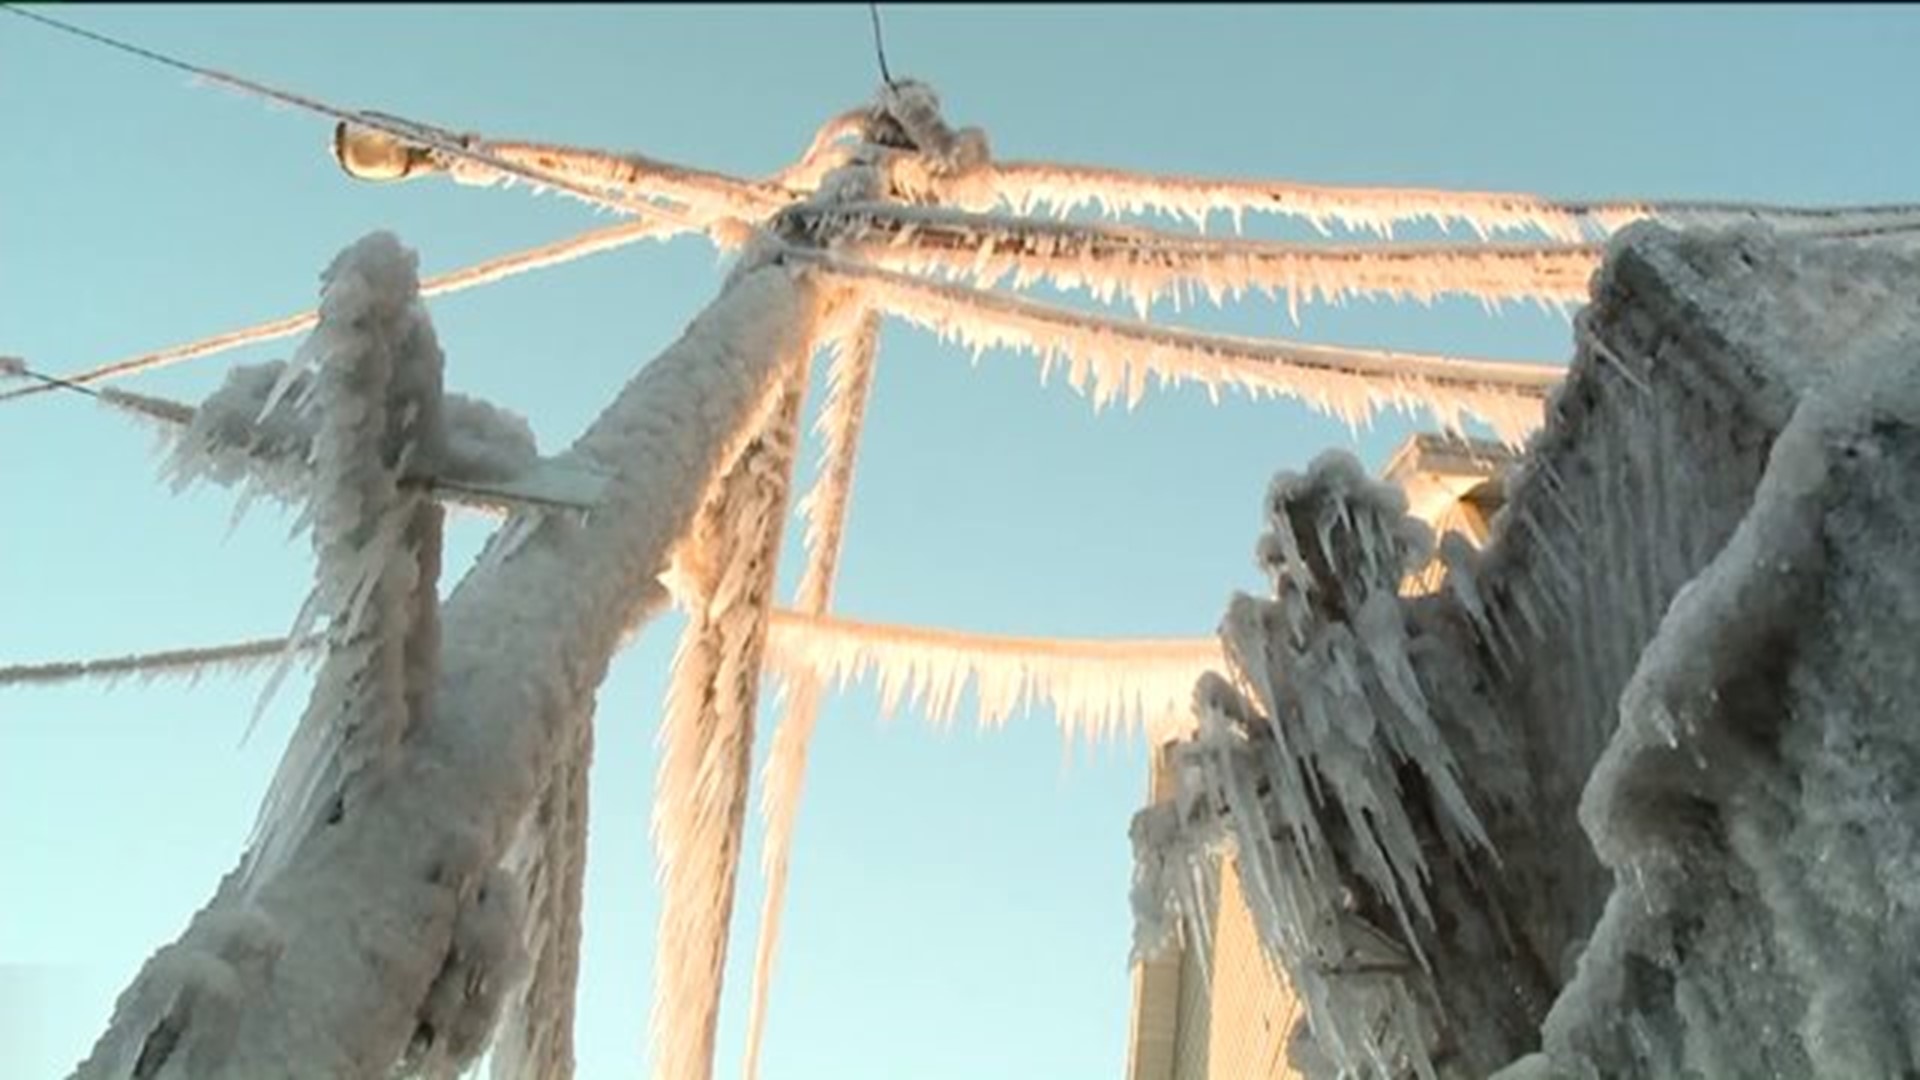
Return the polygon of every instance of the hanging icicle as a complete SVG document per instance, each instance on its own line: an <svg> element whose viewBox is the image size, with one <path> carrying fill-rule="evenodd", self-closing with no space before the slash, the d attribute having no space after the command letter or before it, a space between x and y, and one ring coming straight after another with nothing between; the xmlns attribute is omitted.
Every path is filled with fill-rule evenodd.
<svg viewBox="0 0 1920 1080"><path fill-rule="evenodd" d="M795 604L805 615L824 615L829 605L838 564L860 433L874 372L878 337L878 316L868 312L859 316L852 330L829 341L828 397L815 426L823 441L821 471L815 486L798 504L805 522L806 561ZM764 769L761 803L765 832L762 844L762 870L767 882L762 908L741 1074L744 1080L756 1080L774 957L777 951L791 846L812 732L817 719L823 685L819 679L804 677L783 683L779 716Z"/></svg>
<svg viewBox="0 0 1920 1080"><path fill-rule="evenodd" d="M747 804L762 659L806 375L805 359L788 375L767 426L743 450L730 473L717 483L695 527L697 549L705 555L688 623L673 661L665 715L660 728L661 757L655 792L653 830L663 894L659 924L652 1024L654 1074L664 1080L706 1080L712 1070L720 996Z"/></svg>

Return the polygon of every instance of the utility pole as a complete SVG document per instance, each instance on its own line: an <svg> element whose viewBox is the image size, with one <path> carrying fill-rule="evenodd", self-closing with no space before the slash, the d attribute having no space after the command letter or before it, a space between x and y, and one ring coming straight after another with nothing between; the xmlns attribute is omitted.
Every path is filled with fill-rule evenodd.
<svg viewBox="0 0 1920 1080"><path fill-rule="evenodd" d="M579 762L557 769L585 734L595 690L622 638L658 612L666 596L656 581L676 543L686 534L714 478L725 473L781 376L801 364L830 299L810 275L772 260L739 274L678 340L637 375L569 451L615 474L603 504L585 524L547 516L513 553L472 571L443 606L437 705L389 767L360 786L339 819L303 832L279 870L245 899L230 874L176 943L156 953L125 994L79 1077L284 1075L371 1077L384 1075L423 1037L418 1015L437 976L462 961L453 950L457 927L538 806L579 800ZM549 882L549 888L578 890L574 882Z"/></svg>
<svg viewBox="0 0 1920 1080"><path fill-rule="evenodd" d="M664 605L668 572L688 592L693 615L676 675L677 722L662 772L711 782L714 768L731 773L740 795L667 862L697 888L668 895L668 953L662 956L662 990L722 967L740 841L762 647L809 358L822 337L861 336L871 351L871 319L789 249L820 246L823 236L777 228L752 242L718 296L678 340L637 375L563 457L611 479L588 517L519 508L443 607L430 707L407 719L390 753L344 775L336 762L287 760L274 789L313 788L316 769L339 788L265 810L262 829L286 837L283 852L264 862L255 848L174 943L157 952L136 978L77 1077L268 1076L294 1066L299 1076L380 1077L401 1062L426 1073L452 1073L483 1050L509 995L495 1075L553 1077L571 1072L571 1015L581 863L562 824L583 819L593 695L616 650ZM704 1075L711 1069L713 1030L658 1023L660 1075ZM312 739L332 755L362 727L391 727L391 717L319 715L319 687L294 743ZM819 204L883 195L874 163L858 154L823 184ZM685 813L712 814L716 808L690 789L666 804ZM315 341L346 334L323 304ZM397 290L418 320L418 281ZM688 875L684 859L724 862ZM343 532L378 532L371 520Z"/></svg>

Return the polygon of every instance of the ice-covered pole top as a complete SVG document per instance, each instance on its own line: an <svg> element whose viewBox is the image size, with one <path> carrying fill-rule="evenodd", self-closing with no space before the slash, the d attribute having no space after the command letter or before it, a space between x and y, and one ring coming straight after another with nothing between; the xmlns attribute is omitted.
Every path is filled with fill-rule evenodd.
<svg viewBox="0 0 1920 1080"><path fill-rule="evenodd" d="M976 126L953 130L942 117L940 99L932 87L923 81L904 79L881 86L871 113L867 138L872 144L913 153L932 177L949 177L968 173L988 164L991 156L985 132Z"/></svg>

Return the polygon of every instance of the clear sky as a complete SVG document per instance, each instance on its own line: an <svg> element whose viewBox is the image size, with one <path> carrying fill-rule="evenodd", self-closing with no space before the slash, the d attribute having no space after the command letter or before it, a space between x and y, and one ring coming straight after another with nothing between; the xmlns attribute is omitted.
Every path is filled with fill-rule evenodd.
<svg viewBox="0 0 1920 1080"><path fill-rule="evenodd" d="M1555 196L1716 197L1818 203L1920 200L1919 11L1894 7L1307 8L1119 5L883 8L893 71L934 83L953 122L986 127L999 156L1326 182L1520 189ZM763 1065L768 1080L1116 1077L1125 1061L1130 817L1145 789L1141 741L1065 752L1044 714L994 732L878 718L869 692L830 698L813 748ZM978 366L916 331L889 324L861 456L836 607L849 616L1022 634L1176 635L1208 633L1233 589L1259 586L1250 558L1266 479L1329 446L1349 446L1372 468L1418 422L1392 418L1358 434L1296 406L1171 393L1098 416L1059 382L1041 389L1027 358L989 353ZM9 17L0 20L0 350L60 372L311 306L320 270L338 249L375 227L395 230L433 273L604 222L572 200L433 182L381 188L348 181L325 153L331 124L230 94ZM877 80L865 7L276 6L49 8L80 23L334 101L466 130L622 149L753 176L790 162L823 119L867 98ZM202 680L0 693L0 1077L58 1076L85 1052L138 963L178 932L234 861L306 688L285 687L250 742L238 746L260 679L215 676ZM283 632L310 583L310 552L279 508L258 507L230 529L232 496L213 488L175 496L155 481L149 433L63 394L0 405L0 664L206 644ZM452 387L523 410L549 450L564 446L632 371L676 336L720 282L713 250L692 238L619 252L432 303ZM585 1080L643 1075L657 889L647 837L657 719L678 620L668 618L623 656L600 695L577 1047ZM1305 308L1300 328L1267 304L1179 315L1193 325L1355 344L1560 360L1571 352L1565 319L1535 311L1361 304ZM750 834L716 1075L736 1075L760 886L757 825ZM128 382L130 388L197 401L232 363L288 355L290 341ZM452 530L447 584L472 561L483 527L469 518ZM799 530L792 528L782 577L792 588Z"/></svg>

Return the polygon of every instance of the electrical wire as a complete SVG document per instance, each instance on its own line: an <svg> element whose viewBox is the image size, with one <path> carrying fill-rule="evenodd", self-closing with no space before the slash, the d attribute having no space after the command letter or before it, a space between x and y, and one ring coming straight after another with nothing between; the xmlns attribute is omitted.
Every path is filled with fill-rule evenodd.
<svg viewBox="0 0 1920 1080"><path fill-rule="evenodd" d="M215 69L208 68L8 3L0 3L0 10L43 25L57 31L251 95L377 131L534 184L563 191L594 204L637 214L648 214L693 227L691 222L660 204L614 197L562 177L503 159L437 133L437 129L411 121L344 109L326 102Z"/></svg>
<svg viewBox="0 0 1920 1080"><path fill-rule="evenodd" d="M884 47L884 42L880 17L877 2L870 2L869 6L874 42L879 69L884 83L891 89L895 87L896 83L890 74Z"/></svg>

